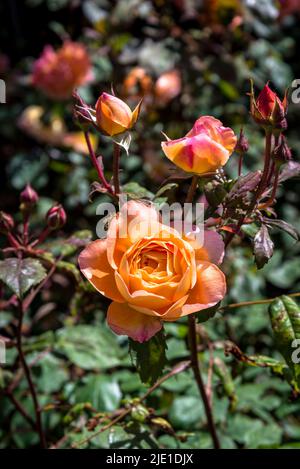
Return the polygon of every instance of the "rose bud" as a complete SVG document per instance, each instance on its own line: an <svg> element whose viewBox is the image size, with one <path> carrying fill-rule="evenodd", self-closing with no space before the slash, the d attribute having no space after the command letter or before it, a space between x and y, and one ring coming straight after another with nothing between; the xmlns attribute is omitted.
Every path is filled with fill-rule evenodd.
<svg viewBox="0 0 300 469"><path fill-rule="evenodd" d="M286 113L287 115L287 98L286 94L282 102L278 97L277 94L273 92L267 83L261 92L256 100L254 96L253 85L251 81L250 106L250 111L253 118L259 125L266 127L270 127L274 129L283 130L287 129Z"/></svg>
<svg viewBox="0 0 300 469"><path fill-rule="evenodd" d="M240 131L240 134L236 145L235 150L237 153L243 154L247 152L249 148L249 144L248 140L245 136L242 128Z"/></svg>
<svg viewBox="0 0 300 469"><path fill-rule="evenodd" d="M273 152L273 158L277 167L279 167L283 164L291 160L292 158L292 154L290 149L287 144L286 138L282 135L281 136L280 143L276 146Z"/></svg>
<svg viewBox="0 0 300 469"><path fill-rule="evenodd" d="M202 174L215 171L226 164L236 145L237 139L232 129L223 126L222 122L210 116L201 116L195 123L192 129L187 133L185 137L179 139L173 140L168 139L166 142L162 142L162 149L167 157L176 165L185 171L197 174Z"/></svg>
<svg viewBox="0 0 300 469"><path fill-rule="evenodd" d="M114 136L120 134L132 128L137 120L140 112L141 100L133 112L123 100L104 92L99 98L96 104L96 120L99 128L105 135Z"/></svg>
<svg viewBox="0 0 300 469"><path fill-rule="evenodd" d="M62 228L65 225L66 221L66 215L65 211L61 205L60 204L50 208L46 215L47 225L51 230L54 230Z"/></svg>
<svg viewBox="0 0 300 469"><path fill-rule="evenodd" d="M39 199L39 197L36 191L32 188L30 184L27 184L24 190L21 192L20 197L21 206L21 210L30 211L35 206Z"/></svg>
<svg viewBox="0 0 300 469"><path fill-rule="evenodd" d="M11 215L10 215L3 211L0 211L0 233L5 234L9 233L14 227L14 221Z"/></svg>

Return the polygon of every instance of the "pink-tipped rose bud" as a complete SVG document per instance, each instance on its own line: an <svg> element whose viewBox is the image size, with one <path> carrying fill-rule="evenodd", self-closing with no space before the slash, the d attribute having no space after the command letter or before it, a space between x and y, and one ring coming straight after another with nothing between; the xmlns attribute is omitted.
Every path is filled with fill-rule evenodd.
<svg viewBox="0 0 300 469"><path fill-rule="evenodd" d="M235 150L237 153L241 153L243 154L247 152L249 148L249 144L248 140L245 136L242 128L240 131L240 134L236 145Z"/></svg>
<svg viewBox="0 0 300 469"><path fill-rule="evenodd" d="M285 130L287 127L287 122L286 118L287 110L287 98L286 94L282 102L278 97L277 94L273 92L267 84L260 93L257 99L255 99L253 88L253 84L251 81L250 106L250 111L253 118L259 125L270 128L280 130Z"/></svg>
<svg viewBox="0 0 300 469"><path fill-rule="evenodd" d="M5 234L9 233L14 227L14 221L11 215L7 214L6 212L0 211L0 233Z"/></svg>
<svg viewBox="0 0 300 469"><path fill-rule="evenodd" d="M30 184L27 184L23 191L22 191L20 195L21 209L26 210L31 210L35 206L39 199L39 197L36 191L32 188Z"/></svg>
<svg viewBox="0 0 300 469"><path fill-rule="evenodd" d="M66 215L65 211L62 206L59 204L55 206L51 207L47 213L46 218L48 227L52 230L56 230L61 228L65 225L66 221Z"/></svg>

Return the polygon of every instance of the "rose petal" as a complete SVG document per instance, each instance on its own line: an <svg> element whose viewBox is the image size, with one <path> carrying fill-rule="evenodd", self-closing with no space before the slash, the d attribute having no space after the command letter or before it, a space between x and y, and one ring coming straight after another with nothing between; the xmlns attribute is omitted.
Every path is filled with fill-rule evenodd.
<svg viewBox="0 0 300 469"><path fill-rule="evenodd" d="M115 301L121 302L125 301L118 289L115 280L114 271L111 267L108 261L106 252L107 248L107 239L97 240L91 243L80 253L78 261L81 270L83 274L101 294Z"/></svg>
<svg viewBox="0 0 300 469"><path fill-rule="evenodd" d="M144 236L148 236L150 231L157 229L156 225L159 220L159 215L153 204L148 205L144 203L138 202L131 200L121 206L120 212L114 217L110 223L107 235L107 256L110 264L113 268L117 268L124 254L132 245L136 241Z"/></svg>
<svg viewBox="0 0 300 469"><path fill-rule="evenodd" d="M163 296L152 294L145 290L138 290L130 293L126 284L120 275L116 270L115 274L115 278L117 286L123 297L128 303L139 306L146 306L155 311L159 309L169 305L172 303L172 299L168 299Z"/></svg>
<svg viewBox="0 0 300 469"><path fill-rule="evenodd" d="M133 309L126 303L122 304L114 302L108 307L107 322L110 328L118 335L127 335L134 340L141 343L147 341L161 329L162 323L159 319L140 313Z"/></svg>
<svg viewBox="0 0 300 469"><path fill-rule="evenodd" d="M194 227L195 232L189 232L185 235L188 240L193 247L195 251L196 260L209 261L217 265L222 263L224 256L225 252L225 248L223 239L221 235L217 232L212 230L204 230L203 237L203 245L201 246L198 241L197 235L198 229L200 232L200 227Z"/></svg>
<svg viewBox="0 0 300 469"><path fill-rule="evenodd" d="M222 271L215 265L209 262L202 261L197 268L197 282L195 286L192 290L185 304L182 309L182 316L203 310L213 306L223 299L226 293L226 278Z"/></svg>

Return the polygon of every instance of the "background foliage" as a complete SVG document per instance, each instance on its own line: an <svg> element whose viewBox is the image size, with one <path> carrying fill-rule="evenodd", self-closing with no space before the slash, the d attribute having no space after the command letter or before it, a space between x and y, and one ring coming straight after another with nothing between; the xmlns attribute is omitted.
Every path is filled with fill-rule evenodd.
<svg viewBox="0 0 300 469"><path fill-rule="evenodd" d="M238 132L242 125L251 144L245 160L246 169L257 169L262 157L262 136L258 127L250 121L248 99L249 77L260 89L269 79L280 95L300 73L297 51L300 30L298 12L281 10L279 2L268 0L257 2L211 1L209 14L200 0L163 1L107 0L28 0L24 2L1 2L1 14L7 25L1 29L0 76L7 82L7 103L0 107L1 156L2 162L0 198L1 209L15 214L15 219L20 221L18 193L29 181L41 196L31 226L36 230L42 223L47 209L57 201L64 205L68 216L66 228L48 243L47 250L56 256L62 254L61 263L43 291L32 302L23 327L25 353L37 386L48 444L68 448L99 430L99 423L109 423L112 415L117 417L120 408L131 402L131 410L120 422L79 447L104 448L211 448L211 442L195 383L189 367L164 382L143 401L135 401L149 389L142 384L129 356L127 338L115 336L105 325L106 300L96 293L81 279L77 266L77 255L82 247L95 233L97 204L106 197L98 194L89 204L89 185L97 178L88 157L76 148L63 148L50 142L37 140L20 129L20 117L26 106L41 105L48 113L62 118L70 131L74 129L71 100L61 103L49 100L29 84L33 60L39 56L45 44L59 46L64 38L70 37L87 45L93 63L94 81L79 92L91 104L103 90L109 91L112 83L117 94L134 103L140 93L139 85L129 89L125 79L134 66L142 67L154 83L162 73L177 69L182 81L181 92L167 103L151 95L145 98L144 109L133 136L130 157L123 156L121 178L129 193L138 196L156 192L172 170L160 150L161 130L172 138L181 137L199 115L213 115ZM300 404L287 381L283 379L284 369L277 364L256 366L232 352L227 340L236 343L247 356L262 355L283 362L280 348L272 331L267 304L224 311L198 327L202 364L206 380L213 353L214 361L212 381L214 417L223 448L300 447ZM228 281L227 303L269 298L300 291L299 246L287 235L274 230L277 249L272 259L263 270L256 270L249 241L236 241L229 249L224 266ZM26 448L38 446L38 438L15 408L9 397L2 392L0 403L0 447ZM15 395L31 416L33 411L24 377L19 375L15 349L12 344L7 353L8 363L0 368L0 388L17 381ZM166 372L179 362L188 360L186 320L166 325L168 363ZM299 198L296 183L294 179L282 185L278 198L279 216L300 229ZM290 104L287 136L295 159L299 158L300 146L298 132L300 105ZM0 313L0 334L13 339L16 322L15 313L3 307ZM108 176L111 169L111 149L104 137L100 144ZM237 162L234 155L225 169L234 177L237 171ZM181 198L187 190L184 183L174 189L174 196ZM4 291L1 306L12 294Z"/></svg>

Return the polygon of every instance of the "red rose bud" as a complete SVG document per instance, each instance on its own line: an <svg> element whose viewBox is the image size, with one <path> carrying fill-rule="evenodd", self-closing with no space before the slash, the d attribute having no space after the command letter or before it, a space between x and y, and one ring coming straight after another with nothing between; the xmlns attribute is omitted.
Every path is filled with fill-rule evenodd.
<svg viewBox="0 0 300 469"><path fill-rule="evenodd" d="M52 230L60 229L61 228L65 225L66 221L66 214L62 206L60 205L56 205L49 209L46 216L47 223L48 227Z"/></svg>
<svg viewBox="0 0 300 469"><path fill-rule="evenodd" d="M275 164L279 167L283 164L291 160L292 158L292 154L290 149L287 144L286 138L282 135L280 141L280 142L275 148L273 152L273 158L275 162Z"/></svg>
<svg viewBox="0 0 300 469"><path fill-rule="evenodd" d="M249 144L248 140L245 136L242 128L240 131L240 133L235 149L236 152L243 154L247 152L249 148Z"/></svg>
<svg viewBox="0 0 300 469"><path fill-rule="evenodd" d="M27 184L24 190L21 192L20 197L21 206L21 210L25 210L28 211L32 209L35 206L39 199L39 197L37 193L30 185L31 184Z"/></svg>
<svg viewBox="0 0 300 469"><path fill-rule="evenodd" d="M2 211L0 211L0 233L5 234L11 232L14 227L14 221L11 215L8 214Z"/></svg>
<svg viewBox="0 0 300 469"><path fill-rule="evenodd" d="M286 94L282 102L278 97L277 94L273 92L267 84L265 86L258 96L257 101L255 98L253 88L253 82L251 82L250 105L250 111L253 118L258 124L267 127L279 130L285 130L287 127L286 115L287 113L287 96Z"/></svg>

